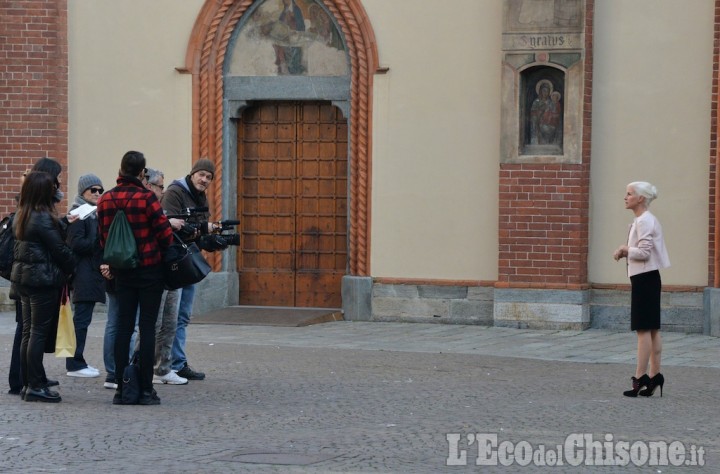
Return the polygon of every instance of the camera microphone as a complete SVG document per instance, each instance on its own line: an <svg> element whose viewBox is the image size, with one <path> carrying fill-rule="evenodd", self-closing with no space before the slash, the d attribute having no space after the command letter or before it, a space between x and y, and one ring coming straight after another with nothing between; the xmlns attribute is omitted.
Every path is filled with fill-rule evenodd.
<svg viewBox="0 0 720 474"><path fill-rule="evenodd" d="M240 224L240 220L223 220L219 222L222 224L220 225L235 226Z"/></svg>
<svg viewBox="0 0 720 474"><path fill-rule="evenodd" d="M189 215L194 213L207 212L208 212L209 208L207 207L201 207L189 208L189 207L184 209L184 213L188 214Z"/></svg>

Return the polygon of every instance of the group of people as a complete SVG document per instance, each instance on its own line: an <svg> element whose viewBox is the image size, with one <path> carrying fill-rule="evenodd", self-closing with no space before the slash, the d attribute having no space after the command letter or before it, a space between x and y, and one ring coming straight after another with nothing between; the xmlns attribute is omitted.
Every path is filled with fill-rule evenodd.
<svg viewBox="0 0 720 474"><path fill-rule="evenodd" d="M215 175L215 165L208 159L199 159L186 177L173 181L165 191L163 172L147 168L146 158L141 152L129 151L122 158L116 187L106 192L100 179L94 174L82 175L78 181L78 192L67 215L60 217L56 208L63 198L60 188L61 164L49 158L41 158L23 176L13 228L16 237L10 295L16 302L16 331L9 374L10 392L26 401L59 402L62 396L52 388L60 383L46 377L42 355L54 352L62 290L67 286L70 290L77 344L74 356L66 359L67 375L71 377L100 377L100 371L88 364L84 357L88 329L96 303L107 303L107 321L103 342L103 358L107 376L103 386L115 390L112 404L123 404L123 372L133 354L137 354L141 393L137 403L143 405L161 404L152 383L179 385L205 378L205 374L194 370L188 364L185 349L187 325L191 319L195 285L173 290L165 290L163 255L176 236L186 242L194 240L201 249L209 251L224 250L228 245L216 234L220 224L209 222L206 192ZM133 269L115 269L103 261L103 249L115 214L122 209L130 225L137 245L139 265ZM81 219L74 210L86 204L96 208ZM181 218L166 217L181 214L189 207L201 210Z"/></svg>
<svg viewBox="0 0 720 474"><path fill-rule="evenodd" d="M60 184L61 165L52 159L42 158L24 174L13 226L16 239L11 277L11 297L16 300L16 331L9 375L10 393L21 395L25 401L60 402L59 392L50 389L59 382L48 378L43 367L43 353L53 352L62 290L65 285L71 284L77 345L75 356L66 360L67 376L98 377L100 372L85 362L83 353L95 303L107 301L108 314L104 342L104 360L107 376L104 386L116 390L112 404L123 404L123 373L132 353L138 353L141 394L138 404L153 405L161 403L152 383L179 385L204 378L206 374L193 370L188 364L185 349L187 326L190 320L195 290L194 285L174 290L165 290L163 270L163 254L173 241L174 232L184 241L196 241L201 249L209 251L224 250L228 245L215 232L221 224L208 222L206 191L215 174L214 164L206 159L199 159L186 177L172 182L166 192L163 172L147 168L144 154L130 150L122 158L116 187L105 193L99 177L88 173L79 179L77 195L68 214L59 219L55 205L63 200ZM637 365L631 389L623 393L627 397L652 396L659 387L661 396L665 380L660 370L662 343L660 334L661 316L661 282L659 270L670 266L660 222L649 210L650 203L657 197L657 188L648 182L633 182L627 185L624 201L635 217L629 229L626 243L618 247L613 256L614 260L627 259L627 273L631 282L631 330L637 331ZM137 243L139 266L131 270L115 269L103 262L103 249L111 223L119 209L124 210ZM96 215L81 220L71 210L85 204L96 205ZM189 207L201 210L182 219L171 216L182 215ZM137 325L139 330L138 343L131 343Z"/></svg>

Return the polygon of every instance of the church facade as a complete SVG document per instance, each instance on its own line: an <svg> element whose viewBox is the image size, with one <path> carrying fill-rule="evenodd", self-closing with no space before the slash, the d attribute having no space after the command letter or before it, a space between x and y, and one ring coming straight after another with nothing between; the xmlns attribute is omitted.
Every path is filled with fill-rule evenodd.
<svg viewBox="0 0 720 474"><path fill-rule="evenodd" d="M4 215L12 210L20 176L39 156L51 156L64 164L64 190L71 200L78 177L91 171L101 177L107 190L113 185L122 155L130 149L144 152L150 167L163 170L167 181L185 176L199 157L213 160L218 171L209 192L212 219L237 219L238 246L208 257L215 270L201 285L196 311L232 305L342 308L348 320L411 321L560 329L629 328L629 285L625 265L612 260L612 251L625 241L632 216L622 203L627 182L652 181L660 192L651 209L662 222L672 266L663 271L663 329L720 335L717 210L717 84L720 7L715 0L457 0L450 5L408 0L160 0L145 2L57 0L0 1L0 57L0 164L4 185L0 203Z"/></svg>

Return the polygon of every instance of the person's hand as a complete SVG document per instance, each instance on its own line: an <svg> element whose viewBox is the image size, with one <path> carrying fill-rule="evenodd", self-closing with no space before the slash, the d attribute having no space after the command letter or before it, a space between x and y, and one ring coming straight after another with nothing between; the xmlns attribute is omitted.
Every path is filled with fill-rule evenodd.
<svg viewBox="0 0 720 474"><path fill-rule="evenodd" d="M180 230L183 226L185 224L185 220L181 219L174 218L170 218L169 221L173 230Z"/></svg>
<svg viewBox="0 0 720 474"><path fill-rule="evenodd" d="M71 224L80 218L78 214L72 214L68 213L66 216L68 223Z"/></svg>
<svg viewBox="0 0 720 474"><path fill-rule="evenodd" d="M111 272L110 269L109 265L105 264L101 264L100 267L100 271L103 277L109 280L113 279L114 277Z"/></svg>
<svg viewBox="0 0 720 474"><path fill-rule="evenodd" d="M627 245L623 245L614 251L613 256L614 260L617 261L622 258L624 258L628 256L628 247Z"/></svg>

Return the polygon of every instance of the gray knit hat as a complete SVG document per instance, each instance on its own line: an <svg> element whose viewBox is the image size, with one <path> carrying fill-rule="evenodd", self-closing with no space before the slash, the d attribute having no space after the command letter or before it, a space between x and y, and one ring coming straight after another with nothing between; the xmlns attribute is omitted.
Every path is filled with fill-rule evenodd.
<svg viewBox="0 0 720 474"><path fill-rule="evenodd" d="M93 174L87 174L80 177L78 181L78 195L82 195L85 191L93 186L98 186L102 188L103 186L102 182L101 182L100 178Z"/></svg>
<svg viewBox="0 0 720 474"><path fill-rule="evenodd" d="M197 161L192 168L190 175L202 170L206 171L212 174L214 178L215 172L215 166L213 162L206 158L202 158Z"/></svg>

